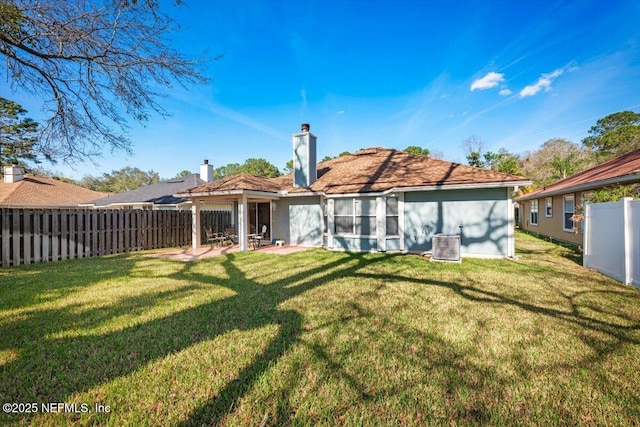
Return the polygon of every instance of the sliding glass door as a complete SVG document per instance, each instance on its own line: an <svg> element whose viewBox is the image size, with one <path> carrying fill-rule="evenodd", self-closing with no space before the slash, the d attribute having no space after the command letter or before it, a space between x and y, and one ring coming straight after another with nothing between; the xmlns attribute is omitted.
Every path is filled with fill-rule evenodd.
<svg viewBox="0 0 640 427"><path fill-rule="evenodd" d="M264 235L264 240L271 241L271 220L270 216L271 212L271 205L269 201L264 203L248 203L249 228L248 231L251 234L261 234L264 226L266 226L266 232Z"/></svg>

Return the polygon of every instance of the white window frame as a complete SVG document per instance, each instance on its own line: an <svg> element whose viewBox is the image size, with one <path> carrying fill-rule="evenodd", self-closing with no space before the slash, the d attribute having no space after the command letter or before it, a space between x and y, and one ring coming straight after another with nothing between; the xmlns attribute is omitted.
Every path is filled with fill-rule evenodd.
<svg viewBox="0 0 640 427"><path fill-rule="evenodd" d="M531 199L530 214L530 223L531 225L538 226L539 216L539 202L537 199L533 199L532 201ZM535 214L535 223L534 220L534 212Z"/></svg>
<svg viewBox="0 0 640 427"><path fill-rule="evenodd" d="M575 222L571 219L571 228L566 228L567 214L571 214L572 217L575 213L575 195L564 195L563 198L563 231L570 232L575 232ZM571 211L567 211L567 203L570 199L572 203L572 207Z"/></svg>
<svg viewBox="0 0 640 427"><path fill-rule="evenodd" d="M550 218L553 216L553 198L551 197L546 197L545 200L545 217Z"/></svg>
<svg viewBox="0 0 640 427"><path fill-rule="evenodd" d="M394 196L388 196L387 199L387 207L389 200L395 200L397 210L394 215L389 213L389 209L385 206L385 219L386 227L385 229L386 233L385 233L387 237L399 237L400 233L400 214L399 216L400 208L400 199ZM388 222L390 218L395 218L396 224L397 234L389 234L388 229Z"/></svg>
<svg viewBox="0 0 640 427"><path fill-rule="evenodd" d="M322 199L321 201L321 205L323 216L323 235L327 236L328 232L329 226L328 210L328 200L326 199Z"/></svg>
<svg viewBox="0 0 640 427"><path fill-rule="evenodd" d="M377 233L376 220L377 220L375 207L377 202L375 198L356 198L336 199L336 203L340 200L350 200L353 205L352 206L351 213L347 215L336 214L335 205L334 203L334 228L333 233L335 236L352 237L376 237ZM342 217L352 217L352 227L351 232L338 232L337 227L338 219ZM374 228L374 234L361 234L357 232L358 228L363 224L361 218L369 218L369 224L372 224ZM374 204L372 209L370 209L369 215L362 215L362 202L365 200Z"/></svg>

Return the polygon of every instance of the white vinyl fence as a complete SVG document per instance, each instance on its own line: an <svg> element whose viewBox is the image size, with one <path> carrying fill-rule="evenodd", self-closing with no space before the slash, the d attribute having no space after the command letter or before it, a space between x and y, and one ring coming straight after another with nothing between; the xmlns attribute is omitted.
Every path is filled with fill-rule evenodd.
<svg viewBox="0 0 640 427"><path fill-rule="evenodd" d="M640 201L633 201L630 197L618 202L589 204L585 202L584 235L584 266L593 269L624 283L640 287Z"/></svg>

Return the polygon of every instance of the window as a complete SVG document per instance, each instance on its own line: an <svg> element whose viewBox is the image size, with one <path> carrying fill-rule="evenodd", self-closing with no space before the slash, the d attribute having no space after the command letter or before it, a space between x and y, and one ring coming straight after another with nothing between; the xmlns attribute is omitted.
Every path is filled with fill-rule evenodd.
<svg viewBox="0 0 640 427"><path fill-rule="evenodd" d="M376 198L367 198L365 199L355 199L355 223L356 227L355 234L360 235L376 236Z"/></svg>
<svg viewBox="0 0 640 427"><path fill-rule="evenodd" d="M563 230L565 231L574 232L574 222L571 218L573 217L575 210L574 199L574 195L563 196L563 216L564 214L563 223Z"/></svg>
<svg viewBox="0 0 640 427"><path fill-rule="evenodd" d="M530 219L531 226L532 225L538 225L538 200L531 200Z"/></svg>
<svg viewBox="0 0 640 427"><path fill-rule="evenodd" d="M552 207L553 203L552 201L552 197L547 197L545 200L545 216L548 217L552 217L552 213L553 211Z"/></svg>
<svg viewBox="0 0 640 427"><path fill-rule="evenodd" d="M354 225L354 203L353 199L336 199L334 205L334 230L335 234L352 234Z"/></svg>
<svg viewBox="0 0 640 427"><path fill-rule="evenodd" d="M388 197L386 201L386 232L387 236L395 236L399 235L398 205L398 201L397 197Z"/></svg>
<svg viewBox="0 0 640 427"><path fill-rule="evenodd" d="M365 235L376 236L376 202L375 198L360 198L350 199L336 199L334 206L334 231L336 235L344 234Z"/></svg>
<svg viewBox="0 0 640 427"><path fill-rule="evenodd" d="M323 199L321 207L322 207L323 217L323 233L327 234L328 230L328 204L326 199Z"/></svg>

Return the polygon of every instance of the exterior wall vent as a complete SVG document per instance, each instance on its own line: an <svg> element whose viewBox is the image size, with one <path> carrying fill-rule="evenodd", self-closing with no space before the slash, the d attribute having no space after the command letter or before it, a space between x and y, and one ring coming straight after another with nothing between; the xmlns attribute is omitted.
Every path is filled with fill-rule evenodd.
<svg viewBox="0 0 640 427"><path fill-rule="evenodd" d="M461 262L460 250L461 240L459 235L437 234L433 236L432 244L433 242L431 261Z"/></svg>

